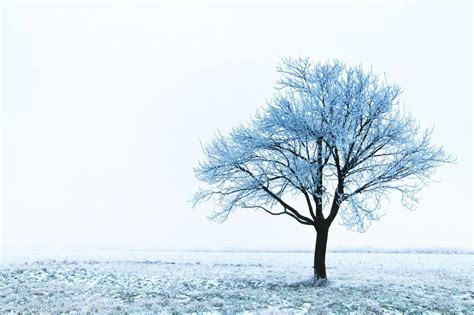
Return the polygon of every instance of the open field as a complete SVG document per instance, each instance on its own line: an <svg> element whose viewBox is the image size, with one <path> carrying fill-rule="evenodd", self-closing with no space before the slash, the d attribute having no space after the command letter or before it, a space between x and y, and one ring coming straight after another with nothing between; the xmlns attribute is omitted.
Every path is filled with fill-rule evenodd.
<svg viewBox="0 0 474 315"><path fill-rule="evenodd" d="M264 313L351 312L437 312L474 313L473 255L358 253L328 253L327 262L330 284L326 287L313 287L310 282L312 271L312 253L203 252L122 252L105 254L88 253L52 255L18 256L4 260L0 266L0 313L11 312L95 312L106 313L129 312L236 312L255 311Z"/></svg>

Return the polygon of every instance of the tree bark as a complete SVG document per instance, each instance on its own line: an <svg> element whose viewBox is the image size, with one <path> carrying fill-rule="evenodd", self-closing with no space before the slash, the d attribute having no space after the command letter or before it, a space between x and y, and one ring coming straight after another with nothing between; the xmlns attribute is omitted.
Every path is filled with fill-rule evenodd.
<svg viewBox="0 0 474 315"><path fill-rule="evenodd" d="M327 280L325 262L326 250L328 235L329 226L321 225L316 228L317 235L316 240L314 258L314 277L316 281L321 280Z"/></svg>

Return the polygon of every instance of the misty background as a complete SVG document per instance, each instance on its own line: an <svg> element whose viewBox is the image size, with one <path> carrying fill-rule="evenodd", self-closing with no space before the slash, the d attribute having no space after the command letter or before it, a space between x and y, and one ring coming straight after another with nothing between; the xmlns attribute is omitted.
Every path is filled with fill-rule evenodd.
<svg viewBox="0 0 474 315"><path fill-rule="evenodd" d="M208 221L206 216L213 207L212 202L192 210L190 199L200 184L194 177L193 168L202 157L201 142L209 141L216 131L227 132L237 124L246 122L275 92L273 88L278 77L275 68L282 58L304 56L323 61L338 58L350 65L361 64L404 88L401 107L413 114L423 127L434 127L432 144L444 146L446 152L457 158L457 164L440 167L433 177L438 181L423 189L416 212L403 208L396 193L383 206L387 214L364 234L349 231L335 223L331 228L328 249L366 247L403 248L472 248L472 5L468 2L418 2L304 3L153 3L149 2L40 4L5 2L2 8L2 185L1 235L3 250L71 249L313 249L315 236L314 229L299 224L288 218L247 210L236 211L223 225Z"/></svg>

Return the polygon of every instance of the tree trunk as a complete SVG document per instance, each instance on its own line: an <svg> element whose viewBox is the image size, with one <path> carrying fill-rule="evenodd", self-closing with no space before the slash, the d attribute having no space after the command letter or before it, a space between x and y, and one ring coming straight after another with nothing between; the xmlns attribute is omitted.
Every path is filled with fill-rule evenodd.
<svg viewBox="0 0 474 315"><path fill-rule="evenodd" d="M326 270L325 261L326 249L328 234L329 226L319 226L317 229L317 233L315 249L314 260L314 276L316 281L321 280L326 280Z"/></svg>

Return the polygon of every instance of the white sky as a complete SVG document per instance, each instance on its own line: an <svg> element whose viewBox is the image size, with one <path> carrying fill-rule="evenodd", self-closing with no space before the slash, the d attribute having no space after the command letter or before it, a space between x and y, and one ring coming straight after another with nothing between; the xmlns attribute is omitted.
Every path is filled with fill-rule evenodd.
<svg viewBox="0 0 474 315"><path fill-rule="evenodd" d="M4 4L2 20L2 233L4 249L123 249L176 248L209 249L234 248L313 249L315 234L312 228L300 225L287 217L274 217L249 210L236 211L223 225L208 221L206 205L193 210L189 201L198 185L192 169L203 156L199 140L208 141L216 130L227 131L234 125L245 121L272 96L277 75L274 68L282 57L307 55L315 60L339 58L350 64L362 64L404 88L403 103L425 126L435 126L433 141L457 158L457 164L443 167L434 175L440 182L425 188L417 212L403 209L396 194L384 207L388 214L362 235L335 224L330 230L329 247L472 247L472 24L472 8L468 2L422 3L391 2L382 4L370 3L268 4L114 4L110 2L100 5L90 2L74 5Z"/></svg>

